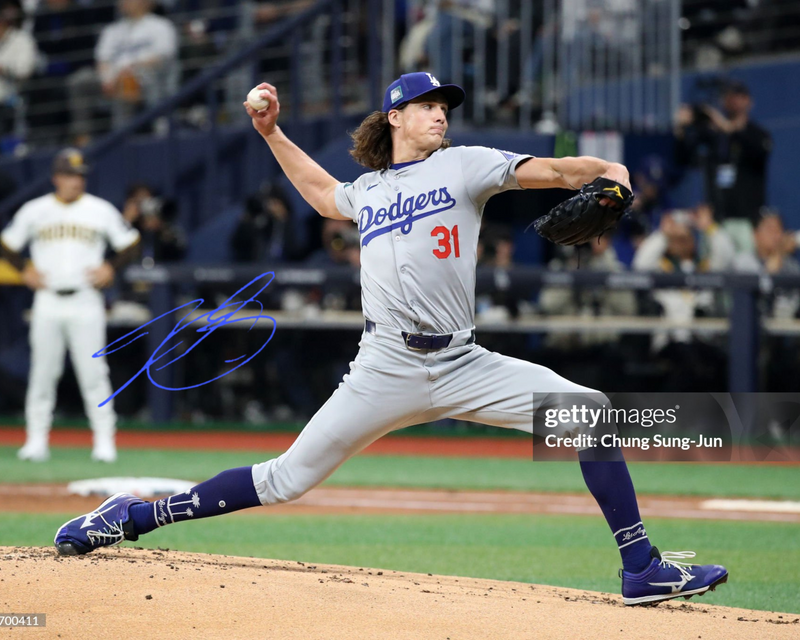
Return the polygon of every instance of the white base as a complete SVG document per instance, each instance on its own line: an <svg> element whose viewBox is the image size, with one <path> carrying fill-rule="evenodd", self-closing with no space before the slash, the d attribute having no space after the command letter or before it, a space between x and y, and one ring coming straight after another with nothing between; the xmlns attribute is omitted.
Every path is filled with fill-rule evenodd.
<svg viewBox="0 0 800 640"><path fill-rule="evenodd" d="M163 495L172 495L184 492L197 484L197 482L177 479L145 477L107 477L69 482L67 489L69 493L84 496L94 495L109 496L119 493L128 493L141 498L150 498Z"/></svg>

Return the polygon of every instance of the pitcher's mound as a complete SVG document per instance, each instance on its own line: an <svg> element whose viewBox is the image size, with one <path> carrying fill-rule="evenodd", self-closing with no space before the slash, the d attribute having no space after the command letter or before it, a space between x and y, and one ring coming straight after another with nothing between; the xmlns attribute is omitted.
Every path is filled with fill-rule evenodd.
<svg viewBox="0 0 800 640"><path fill-rule="evenodd" d="M650 608L625 608L619 595L517 583L307 563L136 549L129 547L106 549L78 558L59 558L54 549L0 547L0 611L18 613L46 613L46 637L77 638L209 638L388 639L439 640L537 638L713 638L798 638L800 616L704 605L680 600Z"/></svg>

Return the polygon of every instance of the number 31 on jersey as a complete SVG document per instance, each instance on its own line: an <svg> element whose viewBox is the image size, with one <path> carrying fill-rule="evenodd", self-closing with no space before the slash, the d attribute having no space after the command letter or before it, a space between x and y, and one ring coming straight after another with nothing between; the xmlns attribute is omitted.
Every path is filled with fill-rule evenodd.
<svg viewBox="0 0 800 640"><path fill-rule="evenodd" d="M431 232L431 237L438 238L438 247L433 250L433 255L440 259L447 259L453 251L456 258L460 258L460 251L458 231L458 225L455 225L451 230L441 225L434 228Z"/></svg>

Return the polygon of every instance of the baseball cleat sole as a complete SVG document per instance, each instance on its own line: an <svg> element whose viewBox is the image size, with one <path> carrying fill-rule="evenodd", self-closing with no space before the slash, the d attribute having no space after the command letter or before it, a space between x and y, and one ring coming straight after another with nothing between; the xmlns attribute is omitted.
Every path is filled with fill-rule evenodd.
<svg viewBox="0 0 800 640"><path fill-rule="evenodd" d="M630 606L655 606L664 601L684 597L687 601L695 595L701 596L708 591L714 591L716 587L727 582L728 578L728 573L727 573L708 586L698 589L670 594L647 596L636 598L623 598L624 604Z"/></svg>

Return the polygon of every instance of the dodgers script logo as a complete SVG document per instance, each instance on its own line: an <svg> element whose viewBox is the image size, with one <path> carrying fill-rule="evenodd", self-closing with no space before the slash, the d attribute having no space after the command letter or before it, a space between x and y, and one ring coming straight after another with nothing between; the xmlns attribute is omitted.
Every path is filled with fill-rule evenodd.
<svg viewBox="0 0 800 640"><path fill-rule="evenodd" d="M410 234L414 221L437 214L453 208L456 204L456 200L448 192L446 186L404 199L402 192L397 194L397 199L388 208L380 208L375 211L371 206L365 206L360 209L358 218L359 222L359 230L362 236L362 246L365 247L374 238L399 228L404 235ZM388 219L392 223L382 227Z"/></svg>

